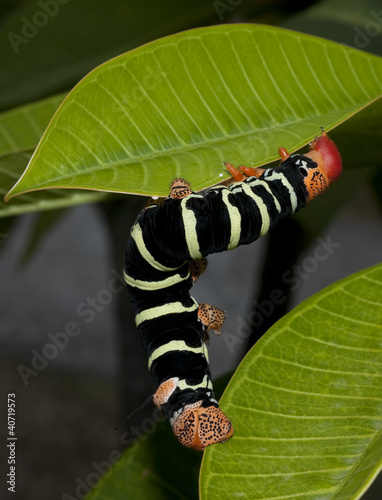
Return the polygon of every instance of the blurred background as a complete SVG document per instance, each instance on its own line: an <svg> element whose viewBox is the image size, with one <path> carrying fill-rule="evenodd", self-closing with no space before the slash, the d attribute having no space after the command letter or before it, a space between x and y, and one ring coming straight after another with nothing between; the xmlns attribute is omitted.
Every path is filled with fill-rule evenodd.
<svg viewBox="0 0 382 500"><path fill-rule="evenodd" d="M123 251L131 225L145 201L142 197L107 198L102 203L0 218L0 268L1 418L5 429L6 393L17 393L17 492L12 498L43 499L76 498L75 489L117 450L123 450L119 432L113 429L127 414L139 406L153 390L144 353L134 326L128 295L120 283L123 265ZM154 39L194 27L237 22L253 22L277 25L328 38L382 56L382 23L373 30L367 29L369 22L377 23L371 12L382 12L382 1L307 1L293 2L281 0L206 1L146 0L139 2L116 0L45 0L24 2L9 0L0 4L0 110L5 111L27 103L68 91L95 66L114 56ZM317 234L306 235L298 215L281 225L269 236L251 245L210 257L207 271L193 289L193 297L222 308L229 313L220 338L210 336L210 363L214 379L233 372L247 350L277 319L309 296L341 278L380 262L382 254L381 176L373 172L352 183L338 205ZM261 306L275 287L282 290L287 299L252 332L246 320L253 309ZM40 357L43 349L63 332L73 328L79 332L43 365ZM324 242L333 242L331 254L314 268L308 266L315 249ZM379 479L363 498L381 499L382 483ZM281 279L285 272L294 277L293 284ZM6 463L2 452L1 475L5 477ZM8 179L9 186L0 186L4 194L14 182Z"/></svg>

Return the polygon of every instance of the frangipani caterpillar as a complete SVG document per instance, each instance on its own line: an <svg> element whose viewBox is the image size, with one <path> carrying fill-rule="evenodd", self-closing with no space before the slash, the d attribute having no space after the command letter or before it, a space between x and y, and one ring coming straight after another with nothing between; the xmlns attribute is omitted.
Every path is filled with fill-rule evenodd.
<svg viewBox="0 0 382 500"><path fill-rule="evenodd" d="M299 210L329 187L339 176L342 170L342 159L335 145L324 132L312 142L307 154L289 154L284 148L280 148L281 163L278 168L257 168L239 167L240 171L225 163L235 182L227 187L220 185L212 187L201 193L194 193L186 180L180 178L173 180L169 197L162 203L153 203L141 212L132 228L126 250L124 276L136 314L135 320L148 360L149 369L157 389L152 400L163 412L169 421L175 435L184 446L200 450L211 444L227 441L233 435L233 425L220 408L214 396L209 367L206 343L207 330L212 329L218 333L225 318L223 311L206 304L199 304L189 295L190 288L206 267L206 257L212 253L225 251L252 242L269 232L279 220Z"/></svg>

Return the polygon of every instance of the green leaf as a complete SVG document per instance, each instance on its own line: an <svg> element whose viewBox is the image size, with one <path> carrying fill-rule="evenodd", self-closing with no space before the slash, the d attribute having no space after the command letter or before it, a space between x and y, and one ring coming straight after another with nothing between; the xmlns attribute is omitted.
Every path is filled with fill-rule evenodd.
<svg viewBox="0 0 382 500"><path fill-rule="evenodd" d="M94 191L66 190L53 189L46 192L39 192L27 193L7 203L0 201L0 218L18 215L35 211L41 211L62 208L80 204L97 202L111 197L107 193ZM4 196L15 181L22 173L31 156L31 153L17 153L13 154L0 156L0 194Z"/></svg>
<svg viewBox="0 0 382 500"><path fill-rule="evenodd" d="M64 94L43 100L0 114L0 194L4 196L22 174L26 167L37 144L54 113L64 98ZM35 211L56 209L86 203L95 202L106 199L111 196L101 192L69 190L52 190L44 192L37 192L25 194L7 203L0 201L0 218Z"/></svg>
<svg viewBox="0 0 382 500"><path fill-rule="evenodd" d="M221 400L221 406L232 421L235 429L234 436L226 444L209 447L205 453L201 473L201 499L271 499L292 498L336 500L357 499L367 488L382 466L382 304L381 300L382 264L351 276L327 288L304 302L272 327L243 360Z"/></svg>
<svg viewBox="0 0 382 500"><path fill-rule="evenodd" d="M324 127L329 130L367 106L382 94L382 59L321 39L272 27L249 25L230 25L198 29L161 39L109 61L92 72L76 86L62 104L43 137L26 171L8 197L32 190L56 187L82 188L163 196L168 195L170 180L180 175L191 182L193 189L198 190L221 181L229 175L224 172L222 161L257 166L276 159L278 145L294 150L307 143Z"/></svg>
<svg viewBox="0 0 382 500"><path fill-rule="evenodd" d="M287 28L322 37L356 48L382 56L382 17L381 4L380 0L364 0L361 2L358 0L323 0L302 11L295 15L283 20L282 25Z"/></svg>
<svg viewBox="0 0 382 500"><path fill-rule="evenodd" d="M23 152L33 152L53 115L63 100L66 94L61 94L50 98L28 104L0 114L0 156Z"/></svg>
<svg viewBox="0 0 382 500"><path fill-rule="evenodd" d="M141 428L149 427L150 431L154 425L155 431L149 435L143 433L135 438L130 438L131 446L125 450L121 458L95 488L87 498L87 500L124 500L128 498L136 500L197 500L198 496L197 485L197 479L200 465L201 453L182 447L173 435L167 422L158 423L153 419L146 418L142 421Z"/></svg>

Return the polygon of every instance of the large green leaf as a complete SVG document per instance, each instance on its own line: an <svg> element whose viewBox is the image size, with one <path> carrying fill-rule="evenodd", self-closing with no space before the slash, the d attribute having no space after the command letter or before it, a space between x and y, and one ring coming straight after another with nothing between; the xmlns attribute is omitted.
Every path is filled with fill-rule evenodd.
<svg viewBox="0 0 382 500"><path fill-rule="evenodd" d="M231 25L193 30L159 40L111 60L96 69L77 85L62 104L43 137L24 175L11 191L10 197L31 190L58 187L81 188L162 196L168 194L169 184L173 178L180 175L188 179L196 191L226 178L221 161L226 160L236 164L259 165L275 160L278 145L294 150L310 141L323 125L328 130L367 106L382 94L382 59L332 42L276 28L252 25Z"/></svg>
<svg viewBox="0 0 382 500"><path fill-rule="evenodd" d="M222 407L232 420L235 428L234 436L224 445L213 446L207 449L202 463L201 482L201 498L210 500L239 498L256 499L307 498L333 500L357 499L365 491L382 466L382 264L351 276L327 288L304 302L272 327L248 354L239 367L221 400Z"/></svg>

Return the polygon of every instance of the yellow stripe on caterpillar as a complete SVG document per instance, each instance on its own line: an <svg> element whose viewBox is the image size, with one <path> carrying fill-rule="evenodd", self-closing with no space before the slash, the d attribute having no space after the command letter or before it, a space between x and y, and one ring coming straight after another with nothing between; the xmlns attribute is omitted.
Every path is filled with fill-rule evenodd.
<svg viewBox="0 0 382 500"><path fill-rule="evenodd" d="M181 204L182 216L185 232L187 246L191 259L199 259L203 257L200 251L198 236L196 228L197 220L195 214L192 210L187 208L186 203L191 198L198 198L203 199L203 195L197 195L193 194L188 196L182 200Z"/></svg>
<svg viewBox="0 0 382 500"><path fill-rule="evenodd" d="M133 287L148 291L157 290L169 287L176 284L188 279L190 275L189 271L186 276L182 277L179 273L164 279L160 281L149 281L137 280L131 277L124 272L124 279L127 284Z"/></svg>
<svg viewBox="0 0 382 500"><path fill-rule="evenodd" d="M194 302L193 306L186 307L180 302L175 302L169 303L159 306L147 309L137 314L135 318L136 326L140 324L145 321L155 319L161 316L172 314L177 314L186 312L190 312L194 311L198 309L198 303L191 297Z"/></svg>
<svg viewBox="0 0 382 500"><path fill-rule="evenodd" d="M209 376L205 375L201 383L196 385L191 385L187 383L185 379L179 380L177 384L177 388L178 387L182 390L188 389L192 389L195 390L199 388L207 388L212 390L213 386L211 380L207 377ZM207 349L204 343L203 342L203 347L207 352Z"/></svg>
<svg viewBox="0 0 382 500"><path fill-rule="evenodd" d="M185 341L181 340L173 340L155 349L149 358L148 363L148 367L150 371L152 363L161 356L169 352L176 351L187 351L196 353L204 355L208 360L207 349L204 343L199 347L191 347L187 345Z"/></svg>
<svg viewBox="0 0 382 500"><path fill-rule="evenodd" d="M232 192L226 188L222 192L222 199L225 204L227 208L230 220L231 232L230 237L230 241L226 250L230 250L237 247L240 239L241 231L241 215L237 207L231 204L228 197Z"/></svg>
<svg viewBox="0 0 382 500"><path fill-rule="evenodd" d="M267 172L265 175L266 179L269 180L273 180L277 179L280 180L283 185L289 192L291 204L293 212L296 211L297 206L298 204L297 197L295 191L293 187L285 177L282 173L273 171L272 173L267 175Z"/></svg>
<svg viewBox="0 0 382 500"><path fill-rule="evenodd" d="M255 201L260 212L261 218L261 223L260 236L266 235L269 230L270 224L270 218L267 206L263 200L260 196L255 194L247 183L243 183L243 191L251 198Z"/></svg>
<svg viewBox="0 0 382 500"><path fill-rule="evenodd" d="M260 186L262 186L272 197L273 202L278 213L281 213L281 206L278 200L274 195L268 183L262 180L257 178L253 178L253 180L245 183L251 187Z"/></svg>
<svg viewBox="0 0 382 500"><path fill-rule="evenodd" d="M132 232L131 230L131 235L134 240L135 241L140 253L145 260L153 267L158 270L166 272L175 270L178 268L173 268L167 267L163 265L156 260L154 258L148 250L146 245L143 239L142 229L137 222L133 227Z"/></svg>
<svg viewBox="0 0 382 500"><path fill-rule="evenodd" d="M208 380L208 376L204 376L202 383L197 386L192 386L187 384L184 380L180 381L179 377L173 377L167 380L160 385L157 390L153 396L153 401L156 406L161 410L161 405L166 404L173 393L177 387L182 390L190 388L196 388L201 387L208 388L212 390L212 382ZM181 413L182 410L180 409L177 414ZM176 419L176 416L174 415L173 419ZM217 400L212 400L215 402Z"/></svg>

